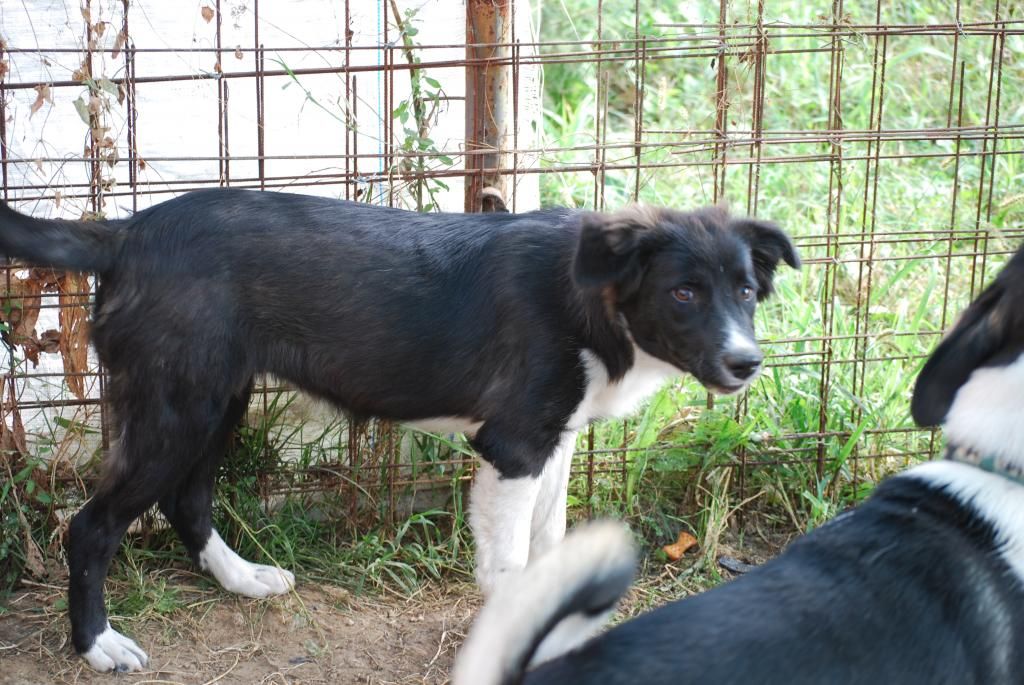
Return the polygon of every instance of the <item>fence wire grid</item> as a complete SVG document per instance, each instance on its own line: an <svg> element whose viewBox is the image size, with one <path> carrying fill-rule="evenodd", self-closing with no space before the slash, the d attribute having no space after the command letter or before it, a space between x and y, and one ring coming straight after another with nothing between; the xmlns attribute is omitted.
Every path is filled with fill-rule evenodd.
<svg viewBox="0 0 1024 685"><path fill-rule="evenodd" d="M740 0L711 3L577 2L454 2L315 0L297 3L28 0L0 8L0 164L3 200L39 217L122 216L193 188L228 186L306 192L429 211L458 209L482 179L501 185L514 212L552 204L612 209L634 201L688 208L726 201L734 211L776 220L791 233L803 257L803 271L778 273L779 292L758 311L758 327L768 359L764 377L741 398L714 398L685 378L657 395L635 418L598 425L581 435L573 482L573 503L632 502L650 472L698 475L728 469L739 500L794 476L811 501L835 493L855 499L891 469L935 455L940 438L913 426L907 410L914 374L943 331L1024 237L1022 226L1022 19L1016 2L779 2ZM61 524L84 499L112 430L103 403L103 375L86 343L91 278L11 265L6 269L3 315L7 352L0 426L8 479L37 483L26 491ZM340 491L350 499L352 512L392 521L414 510L447 505L472 470L474 457L459 436L432 436L377 422L352 426L267 378L259 386L235 449L251 457L226 463L227 478L252 477L266 498ZM494 96L473 85L482 69L505 70L507 121L498 146L472 137L485 124L466 101ZM481 4L508 12L507 34L492 42L467 40Z"/></svg>

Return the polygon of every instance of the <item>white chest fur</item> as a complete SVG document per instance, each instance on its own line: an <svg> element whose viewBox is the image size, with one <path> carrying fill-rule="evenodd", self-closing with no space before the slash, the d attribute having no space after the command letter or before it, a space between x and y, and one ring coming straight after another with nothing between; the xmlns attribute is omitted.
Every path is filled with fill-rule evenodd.
<svg viewBox="0 0 1024 685"><path fill-rule="evenodd" d="M641 401L659 389L669 378L680 375L681 371L673 366L646 353L638 347L634 347L635 363L621 380L610 383L606 367L590 349L581 351L580 356L586 370L586 388L584 397L569 421L568 429L579 430L593 420L623 416L633 411Z"/></svg>
<svg viewBox="0 0 1024 685"><path fill-rule="evenodd" d="M1021 419L1021 397L1024 386L1024 354L1012 363L1004 366L994 366L975 369L966 383L959 388L945 418L943 432L951 444L970 447L982 453L1000 457L1019 466L1024 466L1024 423Z"/></svg>

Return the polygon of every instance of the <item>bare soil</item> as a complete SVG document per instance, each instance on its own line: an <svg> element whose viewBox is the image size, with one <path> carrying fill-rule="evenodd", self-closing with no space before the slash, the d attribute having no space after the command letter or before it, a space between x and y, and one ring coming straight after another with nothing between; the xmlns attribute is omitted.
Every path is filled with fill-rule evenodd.
<svg viewBox="0 0 1024 685"><path fill-rule="evenodd" d="M69 643L65 613L53 607L63 595L63 587L42 586L15 594L8 606L9 613L0 615L0 683L24 685L59 683L189 684L328 683L369 685L446 684L456 645L460 644L480 601L477 591L467 584L445 591L430 589L409 598L353 597L343 590L331 587L301 587L292 595L266 600L240 599L216 590L196 591L186 606L161 616L144 616L128 621L111 620L113 625L135 639L150 656L150 670L129 674L96 674L75 655Z"/></svg>
<svg viewBox="0 0 1024 685"><path fill-rule="evenodd" d="M344 589L301 581L293 594L267 600L245 600L214 587L212 582L180 568L145 573L143 587L169 589L174 601L162 606L159 593L144 594L132 619L111 618L114 627L135 639L150 656L150 670L129 674L96 674L75 655L69 643L63 584L30 584L12 596L0 618L0 685L86 684L175 685L328 683L346 685L443 685L481 600L477 588L466 582L437 583L409 597L391 595L353 596ZM697 555L688 553L681 561L669 564L651 563L622 604L617 620L623 620L661 604L705 589L717 580L701 572ZM776 555L789 539L781 536L739 538L727 531L716 553L757 565ZM107 581L108 596L123 598L139 590L122 577ZM719 581L733 575L719 568Z"/></svg>

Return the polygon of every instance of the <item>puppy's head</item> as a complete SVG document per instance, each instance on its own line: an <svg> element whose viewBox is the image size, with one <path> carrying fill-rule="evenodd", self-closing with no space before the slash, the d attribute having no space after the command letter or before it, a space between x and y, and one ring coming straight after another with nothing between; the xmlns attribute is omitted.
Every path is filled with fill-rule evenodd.
<svg viewBox="0 0 1024 685"><path fill-rule="evenodd" d="M911 412L915 422L922 426L944 425L949 440L993 453L1024 453L1024 246L1022 246L990 285L973 301L927 361L917 379L911 405Z"/></svg>
<svg viewBox="0 0 1024 685"><path fill-rule="evenodd" d="M584 213L574 268L575 281L583 288L600 288L607 302L624 318L635 341L645 352L695 376L705 387L722 394L737 392L750 383L760 370L763 356L754 339L753 314L757 303L773 292L773 277L780 261L798 269L800 261L790 240L775 224L749 219L732 219L720 207L689 213L635 207L610 215Z"/></svg>

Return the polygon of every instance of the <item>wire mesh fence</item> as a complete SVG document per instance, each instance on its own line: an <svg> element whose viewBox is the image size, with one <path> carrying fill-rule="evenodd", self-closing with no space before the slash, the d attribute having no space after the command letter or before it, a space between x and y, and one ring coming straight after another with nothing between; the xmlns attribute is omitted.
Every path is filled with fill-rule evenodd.
<svg viewBox="0 0 1024 685"><path fill-rule="evenodd" d="M1017 2L764 2L682 3L670 10L635 1L484 3L507 11L507 35L497 42L467 40L467 17L480 3L324 0L289 3L217 0L193 4L84 0L84 4L33 0L0 8L0 162L3 198L15 207L41 216L122 216L191 189L221 185L296 191L430 211L462 209L466 190L484 177L499 179L514 212L550 204L613 208L635 200L684 208L727 201L733 210L776 220L793 235L806 264L800 275L786 274L757 319L768 362L763 378L741 398L714 398L686 379L658 394L635 419L597 425L580 437L573 501L584 506L631 505L651 473L675 473L684 492L696 475L725 468L741 503L764 492L792 507L827 508L829 500L857 498L889 470L936 453L937 435L913 427L906 408L914 374L946 326L1023 237L1021 179L1024 21ZM8 481L60 525L82 500L112 431L103 403L103 375L86 344L90 278L13 265L6 270L3 315L7 352L0 431ZM459 436L433 436L377 422L352 426L271 379L262 381L242 429L225 477L253 482L267 500L290 494L343 493L354 515L393 521L412 510L449 505L472 472L474 456ZM475 140L479 70L496 68L508 73L507 129L497 143Z"/></svg>

